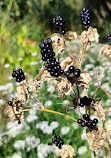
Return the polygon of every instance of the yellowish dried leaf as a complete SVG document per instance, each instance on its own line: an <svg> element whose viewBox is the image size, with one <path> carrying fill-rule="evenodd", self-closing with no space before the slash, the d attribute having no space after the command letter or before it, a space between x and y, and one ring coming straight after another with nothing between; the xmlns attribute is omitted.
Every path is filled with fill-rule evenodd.
<svg viewBox="0 0 111 158"><path fill-rule="evenodd" d="M77 33L75 32L69 31L68 30L64 36L64 38L68 40L72 40L77 38Z"/></svg>
<svg viewBox="0 0 111 158"><path fill-rule="evenodd" d="M89 88L89 84L91 80L90 73L86 71L81 71L80 77L77 79L77 81L79 89L80 89L84 90Z"/></svg>
<svg viewBox="0 0 111 158"><path fill-rule="evenodd" d="M29 99L29 94L28 89L26 85L27 84L21 84L17 86L17 100L25 102Z"/></svg>
<svg viewBox="0 0 111 158"><path fill-rule="evenodd" d="M41 81L48 81L52 79L55 79L55 77L52 77L48 71L46 70L44 66L43 65L39 72L38 77L37 75L35 79L37 82Z"/></svg>
<svg viewBox="0 0 111 158"><path fill-rule="evenodd" d="M67 71L68 70L70 66L74 64L74 60L73 62L72 58L68 57L62 61L61 64L61 69L65 71Z"/></svg>
<svg viewBox="0 0 111 158"><path fill-rule="evenodd" d="M58 33L53 33L55 34L52 34L50 38L51 38L53 47L54 47L56 53L59 55L61 54L65 47L65 40L63 36Z"/></svg>
<svg viewBox="0 0 111 158"><path fill-rule="evenodd" d="M91 47L91 42L95 41L98 42L99 36L99 35L96 28L88 27L90 28L86 31L83 31L81 35L81 41L84 46L87 42L87 48L85 49L89 49L90 45Z"/></svg>
<svg viewBox="0 0 111 158"><path fill-rule="evenodd" d="M63 97L66 95L70 95L71 91L72 91L72 87L71 83L66 79L68 78L63 78L59 80L56 85L55 88L62 96Z"/></svg>
<svg viewBox="0 0 111 158"><path fill-rule="evenodd" d="M26 80L27 85L32 91L37 92L38 92L38 91L40 87L40 82L38 82L35 80L30 78Z"/></svg>
<svg viewBox="0 0 111 158"><path fill-rule="evenodd" d="M100 53L101 55L105 55L111 58L111 45L108 44L106 45L105 46L101 48Z"/></svg>
<svg viewBox="0 0 111 158"><path fill-rule="evenodd" d="M92 112L93 110L94 115L98 116L101 120L105 120L105 112L102 106L102 101L99 99L95 101L92 107Z"/></svg>
<svg viewBox="0 0 111 158"><path fill-rule="evenodd" d="M60 157L61 155L61 158L69 158L67 157L72 158L76 155L74 152L74 148L70 145L62 145L62 149L57 148L57 152Z"/></svg>
<svg viewBox="0 0 111 158"><path fill-rule="evenodd" d="M93 129L92 130L88 128L86 131L87 135L87 139L89 146L90 149L94 151L96 151L101 148L104 144L106 137L106 133L102 127L98 126L97 128Z"/></svg>

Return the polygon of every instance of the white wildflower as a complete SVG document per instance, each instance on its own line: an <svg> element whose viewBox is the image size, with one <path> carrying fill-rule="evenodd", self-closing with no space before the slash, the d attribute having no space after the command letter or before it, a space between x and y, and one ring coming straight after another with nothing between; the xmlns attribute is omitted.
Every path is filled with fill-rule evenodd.
<svg viewBox="0 0 111 158"><path fill-rule="evenodd" d="M56 153L55 149L55 145L51 145L53 146L45 144L40 144L39 146L38 144L37 153L37 157L39 158L43 158L48 157L48 154L52 153Z"/></svg>
<svg viewBox="0 0 111 158"><path fill-rule="evenodd" d="M32 52L32 56L37 56L37 52Z"/></svg>
<svg viewBox="0 0 111 158"><path fill-rule="evenodd" d="M52 101L51 100L47 100L44 105L48 107L50 107L52 105Z"/></svg>
<svg viewBox="0 0 111 158"><path fill-rule="evenodd" d="M16 153L15 153L10 157L7 158L22 158L22 156L20 152Z"/></svg>
<svg viewBox="0 0 111 158"><path fill-rule="evenodd" d="M7 62L4 66L5 68L9 68L10 66L9 62L8 64Z"/></svg>
<svg viewBox="0 0 111 158"><path fill-rule="evenodd" d="M36 124L36 128L39 129L41 129L44 134L49 134L53 132L53 130L59 126L58 122L52 122L49 126L48 123L50 122L46 121L42 121L42 122Z"/></svg>
<svg viewBox="0 0 111 158"><path fill-rule="evenodd" d="M40 138L36 138L35 136L29 136L31 135L27 136L26 141L26 145L27 151L29 151L33 148L36 148L40 143Z"/></svg>
<svg viewBox="0 0 111 158"><path fill-rule="evenodd" d="M8 131L6 133L10 136L14 138L19 134L22 133L27 132L25 131L30 129L29 126L27 126L26 122L22 121L22 124L18 124L18 122L16 121L12 121L14 122L9 122L7 125L7 127Z"/></svg>
<svg viewBox="0 0 111 158"><path fill-rule="evenodd" d="M72 125L75 130L77 130L79 127L80 126L76 123L73 123Z"/></svg>
<svg viewBox="0 0 111 158"><path fill-rule="evenodd" d="M62 135L66 135L70 130L70 127L65 126L61 128L61 131Z"/></svg>
<svg viewBox="0 0 111 158"><path fill-rule="evenodd" d="M13 146L14 146L15 149L24 149L25 147L25 141L23 140L19 140L15 142Z"/></svg>
<svg viewBox="0 0 111 158"><path fill-rule="evenodd" d="M78 154L81 155L85 154L88 150L86 146L82 146L78 148Z"/></svg>
<svg viewBox="0 0 111 158"><path fill-rule="evenodd" d="M52 85L48 86L48 87L47 91L51 93L53 93L55 91L55 87Z"/></svg>
<svg viewBox="0 0 111 158"><path fill-rule="evenodd" d="M86 129L84 129L81 135L81 139L84 140L88 139L87 138L86 131Z"/></svg>

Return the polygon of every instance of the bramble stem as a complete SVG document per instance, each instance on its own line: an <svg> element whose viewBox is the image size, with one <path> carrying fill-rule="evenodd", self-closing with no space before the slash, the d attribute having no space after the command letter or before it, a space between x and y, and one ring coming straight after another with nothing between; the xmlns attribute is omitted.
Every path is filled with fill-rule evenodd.
<svg viewBox="0 0 111 158"><path fill-rule="evenodd" d="M40 111L44 111L57 114L60 115L65 116L75 121L76 122L78 121L74 118L70 116L63 113L62 113L55 111L47 109L23 109L25 110L21 110L18 112L23 112L33 110L37 111L36 110Z"/></svg>
<svg viewBox="0 0 111 158"><path fill-rule="evenodd" d="M56 114L65 116L77 122L78 121L74 118L70 116L63 113L57 112L52 110L46 109L44 111L52 113L56 113Z"/></svg>

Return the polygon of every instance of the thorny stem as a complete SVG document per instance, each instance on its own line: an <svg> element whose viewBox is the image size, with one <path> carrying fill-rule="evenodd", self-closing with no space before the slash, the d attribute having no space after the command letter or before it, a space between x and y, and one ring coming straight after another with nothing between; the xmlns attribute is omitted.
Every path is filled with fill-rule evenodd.
<svg viewBox="0 0 111 158"><path fill-rule="evenodd" d="M57 114L60 115L65 116L75 121L76 122L78 121L74 118L70 116L63 113L62 113L55 111L47 109L42 109L44 110L40 109L25 109L20 111L21 112L23 112L33 110L38 111L36 110L40 111L44 111Z"/></svg>
<svg viewBox="0 0 111 158"><path fill-rule="evenodd" d="M81 70L81 66L84 55L87 47L88 41L87 42L84 49L83 50L82 57L80 59L80 63L79 67Z"/></svg>
<svg viewBox="0 0 111 158"><path fill-rule="evenodd" d="M70 56L74 59L78 67L79 67L79 63L76 58L75 58L73 54L67 46L66 48L69 52Z"/></svg>

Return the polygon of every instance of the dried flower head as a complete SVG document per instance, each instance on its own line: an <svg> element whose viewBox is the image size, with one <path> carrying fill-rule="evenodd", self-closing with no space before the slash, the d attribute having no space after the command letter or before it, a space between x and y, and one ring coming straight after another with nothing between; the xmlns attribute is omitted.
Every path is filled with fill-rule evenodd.
<svg viewBox="0 0 111 158"><path fill-rule="evenodd" d="M93 113L97 116L102 120L105 120L105 111L102 106L102 102L101 99L96 99L98 100L95 100L93 105L92 108Z"/></svg>
<svg viewBox="0 0 111 158"><path fill-rule="evenodd" d="M62 70L67 71L68 70L70 66L74 64L74 61L69 57L68 57L61 62L61 66Z"/></svg>
<svg viewBox="0 0 111 158"><path fill-rule="evenodd" d="M64 36L65 39L68 40L72 40L77 38L77 33L75 32L69 31L68 30Z"/></svg>
<svg viewBox="0 0 111 158"><path fill-rule="evenodd" d="M104 142L106 138L106 134L103 128L99 126L97 128L93 129L93 130L88 128L86 132L87 132L87 139L89 146L91 150L96 151L101 148L104 144Z"/></svg>
<svg viewBox="0 0 111 158"><path fill-rule="evenodd" d="M37 78L35 78L37 82L42 81L49 81L51 79L55 79L55 77L52 77L48 71L46 69L44 65L43 65L39 72L38 76L35 77Z"/></svg>
<svg viewBox="0 0 111 158"><path fill-rule="evenodd" d="M101 48L100 53L101 55L105 55L111 58L111 45L108 44L106 45L105 46Z"/></svg>
<svg viewBox="0 0 111 158"><path fill-rule="evenodd" d="M72 88L71 83L66 79L68 78L61 78L57 83L55 87L55 88L59 93L60 91L60 93L62 96L63 97L66 95L70 95L70 94L72 90Z"/></svg>
<svg viewBox="0 0 111 158"><path fill-rule="evenodd" d="M22 103L20 101L13 98L12 101L12 106L7 106L4 111L6 115L10 118L11 121L17 120L20 121L24 120L24 112L19 112L19 110L22 110Z"/></svg>
<svg viewBox="0 0 111 158"><path fill-rule="evenodd" d="M61 155L61 158L69 158L67 157L72 158L76 155L74 152L74 148L70 145L64 145L63 144L62 149L57 148L57 152L60 157Z"/></svg>
<svg viewBox="0 0 111 158"><path fill-rule="evenodd" d="M29 87L32 91L37 92L38 92L38 91L40 87L40 81L38 82L35 80L30 78L26 80L27 87Z"/></svg>
<svg viewBox="0 0 111 158"><path fill-rule="evenodd" d="M95 41L98 42L99 35L96 28L88 27L90 28L86 31L83 31L81 35L81 41L83 45L86 44L87 44L87 48L88 50L91 45L91 42Z"/></svg>
<svg viewBox="0 0 111 158"><path fill-rule="evenodd" d="M55 49L55 51L58 55L62 55L61 54L65 47L65 41L63 37L63 35L62 37L59 33L55 33L51 35L52 44Z"/></svg>
<svg viewBox="0 0 111 158"><path fill-rule="evenodd" d="M89 84L91 80L90 73L86 71L81 71L80 77L77 79L77 81L79 89L84 90L89 88Z"/></svg>
<svg viewBox="0 0 111 158"><path fill-rule="evenodd" d="M28 89L25 83L23 84L21 84L17 86L17 98L19 101L26 102L29 98L29 94Z"/></svg>

